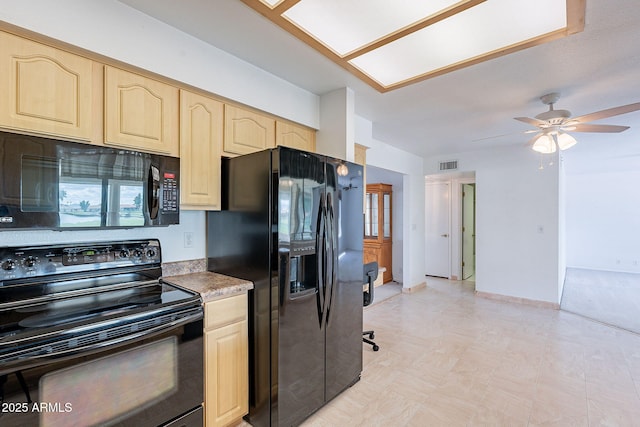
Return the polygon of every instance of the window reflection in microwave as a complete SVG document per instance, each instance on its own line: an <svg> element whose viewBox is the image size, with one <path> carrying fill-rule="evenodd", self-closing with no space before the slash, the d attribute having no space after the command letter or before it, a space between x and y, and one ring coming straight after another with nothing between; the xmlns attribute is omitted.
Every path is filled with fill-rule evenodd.
<svg viewBox="0 0 640 427"><path fill-rule="evenodd" d="M109 179L73 178L63 178L60 183L59 195L60 199L60 226L69 228L78 227L115 226L135 226L144 225L144 218L142 209L143 199L143 186L140 182Z"/></svg>

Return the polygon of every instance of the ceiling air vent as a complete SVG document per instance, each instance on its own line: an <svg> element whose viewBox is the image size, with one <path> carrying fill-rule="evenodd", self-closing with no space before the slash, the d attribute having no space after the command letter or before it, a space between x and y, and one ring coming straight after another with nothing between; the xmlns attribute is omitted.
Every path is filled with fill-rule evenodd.
<svg viewBox="0 0 640 427"><path fill-rule="evenodd" d="M439 170L441 171L454 170L458 169L458 162L457 160L453 160L451 161L443 161L439 163Z"/></svg>

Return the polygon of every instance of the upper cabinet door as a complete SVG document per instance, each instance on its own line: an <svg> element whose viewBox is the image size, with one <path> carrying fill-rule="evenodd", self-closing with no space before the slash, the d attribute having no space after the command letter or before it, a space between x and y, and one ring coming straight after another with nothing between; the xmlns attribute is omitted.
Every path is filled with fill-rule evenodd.
<svg viewBox="0 0 640 427"><path fill-rule="evenodd" d="M181 174L181 209L214 210L220 210L220 184L221 150L223 131L223 104L213 99L187 91L180 90L180 142Z"/></svg>
<svg viewBox="0 0 640 427"><path fill-rule="evenodd" d="M276 124L276 146L284 146L310 152L315 152L315 130L298 125L277 121Z"/></svg>
<svg viewBox="0 0 640 427"><path fill-rule="evenodd" d="M177 88L150 78L105 65L105 145L114 145L179 157L179 137L178 122L179 92Z"/></svg>
<svg viewBox="0 0 640 427"><path fill-rule="evenodd" d="M261 115L252 111L226 104L225 105L224 151L228 153L237 154L246 154L275 147L275 120L266 116Z"/></svg>
<svg viewBox="0 0 640 427"><path fill-rule="evenodd" d="M8 129L23 130L55 136L67 137L79 140L90 141L92 134L92 61L76 55L0 31L0 109L0 127Z"/></svg>

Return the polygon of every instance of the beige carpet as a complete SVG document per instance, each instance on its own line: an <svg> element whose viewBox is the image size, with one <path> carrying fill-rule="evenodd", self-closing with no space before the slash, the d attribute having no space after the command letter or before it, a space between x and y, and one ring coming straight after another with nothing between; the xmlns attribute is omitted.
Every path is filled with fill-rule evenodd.
<svg viewBox="0 0 640 427"><path fill-rule="evenodd" d="M573 313L636 333L640 333L640 274L569 268L567 271L561 304L561 309Z"/></svg>

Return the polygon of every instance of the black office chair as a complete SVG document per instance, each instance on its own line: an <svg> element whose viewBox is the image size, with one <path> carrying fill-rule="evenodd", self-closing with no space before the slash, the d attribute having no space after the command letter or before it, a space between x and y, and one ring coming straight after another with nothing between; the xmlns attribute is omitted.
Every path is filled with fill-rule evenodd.
<svg viewBox="0 0 640 427"><path fill-rule="evenodd" d="M363 268L363 283L368 283L368 287L367 291L363 291L363 306L368 306L373 302L374 296L374 282L377 278L378 274L378 262L372 262L364 265ZM368 331L363 331L363 342L372 345L374 351L379 351L379 346L371 340L374 339L374 333L373 329ZM368 335L369 339L364 337Z"/></svg>

